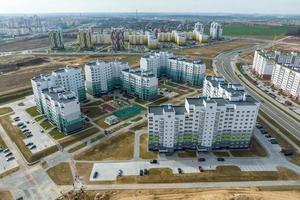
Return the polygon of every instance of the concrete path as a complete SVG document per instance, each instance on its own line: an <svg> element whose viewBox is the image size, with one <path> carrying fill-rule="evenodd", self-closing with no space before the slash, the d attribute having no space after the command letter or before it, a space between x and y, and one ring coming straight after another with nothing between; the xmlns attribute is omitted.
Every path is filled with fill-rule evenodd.
<svg viewBox="0 0 300 200"><path fill-rule="evenodd" d="M140 138L143 133L142 131L136 131L135 133L134 148L134 158L132 159L136 160L140 160Z"/></svg>

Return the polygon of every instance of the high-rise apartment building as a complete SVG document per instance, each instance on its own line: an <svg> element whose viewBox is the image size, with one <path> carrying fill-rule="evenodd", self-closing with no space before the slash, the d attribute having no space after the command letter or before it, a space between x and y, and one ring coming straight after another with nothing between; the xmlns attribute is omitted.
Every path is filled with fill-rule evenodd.
<svg viewBox="0 0 300 200"><path fill-rule="evenodd" d="M208 91L209 94L215 94L219 97L210 97L206 96L194 98L186 98L184 106L160 105L162 106L149 106L148 115L148 133L149 137L148 146L149 150L157 150L161 152L172 152L178 150L191 150L206 151L214 149L231 148L248 148L250 144L254 129L259 108L259 103L253 98L247 95L240 87L234 88L231 86L235 84L226 84L224 80L220 80L222 87L213 82L214 87L206 87L207 90L215 90L215 92ZM211 78L207 78L206 84L212 81L218 81L218 79Z"/></svg>
<svg viewBox="0 0 300 200"><path fill-rule="evenodd" d="M111 35L112 47L113 51L118 51L123 50L125 49L124 42L125 37L124 34L124 29L122 28L112 28Z"/></svg>
<svg viewBox="0 0 300 200"><path fill-rule="evenodd" d="M180 57L174 57L172 53L164 52L155 53L141 57L140 63L141 69L145 71L152 71L158 78L164 75L173 80L177 82L190 84L191 85L202 85L204 79L206 67L205 63L200 60L190 61Z"/></svg>
<svg viewBox="0 0 300 200"><path fill-rule="evenodd" d="M97 62L92 62L85 65L86 89L87 88L88 93L94 96L99 96L108 92L114 89L115 88L121 88L121 83L122 70L127 69L129 68L128 63L116 62L109 62L95 61Z"/></svg>
<svg viewBox="0 0 300 200"><path fill-rule="evenodd" d="M50 48L53 50L65 49L64 48L63 33L61 29L59 30L52 30L49 32Z"/></svg>
<svg viewBox="0 0 300 200"><path fill-rule="evenodd" d="M85 50L89 50L93 48L92 37L92 31L89 29L80 29L78 35L78 41L80 48L80 49Z"/></svg>
<svg viewBox="0 0 300 200"><path fill-rule="evenodd" d="M158 88L158 80L152 72L146 71L142 71L139 69L126 69L122 71L122 90L126 92L128 94L132 96L135 96L141 99L146 100L150 100L155 99L157 98Z"/></svg>
<svg viewBox="0 0 300 200"><path fill-rule="evenodd" d="M210 35L211 39L216 40L220 40L222 37L223 32L223 28L222 25L216 22L212 22L210 28Z"/></svg>
<svg viewBox="0 0 300 200"><path fill-rule="evenodd" d="M52 72L51 74L47 75L41 75L37 77L32 78L31 81L32 86L34 95L34 99L36 103L38 109L41 113L45 113L44 112L41 100L42 91L47 90L50 88L60 87L64 89L65 91L69 92L73 92L79 101L82 101L86 99L86 96L84 82L84 77L81 69L79 68L73 68L67 67L65 68L59 69Z"/></svg>
<svg viewBox="0 0 300 200"><path fill-rule="evenodd" d="M204 34L204 25L202 23L198 22L194 25L194 33Z"/></svg>
<svg viewBox="0 0 300 200"><path fill-rule="evenodd" d="M43 113L51 123L55 124L59 130L67 134L69 134L79 130L83 128L83 122L81 113L80 108L80 104L77 98L73 92L68 92L64 90L64 89L60 87L50 88L46 89L41 92L41 97L40 101L43 108Z"/></svg>

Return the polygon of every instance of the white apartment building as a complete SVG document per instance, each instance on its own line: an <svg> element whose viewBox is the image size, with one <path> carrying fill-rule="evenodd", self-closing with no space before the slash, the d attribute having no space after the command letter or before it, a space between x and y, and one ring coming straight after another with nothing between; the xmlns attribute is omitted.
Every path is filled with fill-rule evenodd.
<svg viewBox="0 0 300 200"><path fill-rule="evenodd" d="M38 109L41 113L45 113L44 112L41 101L41 95L42 91L47 90L50 88L57 87L62 87L65 91L72 92L74 93L77 98L81 101L85 100L86 98L85 88L84 83L84 77L80 68L76 68L66 67L67 68L62 68L54 71L50 74L46 75L41 75L37 77L32 78L31 81L34 97Z"/></svg>
<svg viewBox="0 0 300 200"><path fill-rule="evenodd" d="M128 94L132 96L135 96L141 99L146 100L150 100L155 99L157 98L158 84L158 80L157 78L152 72L148 71L142 71L139 69L126 69L122 71L122 78L121 76L122 82L122 90L126 92Z"/></svg>
<svg viewBox="0 0 300 200"><path fill-rule="evenodd" d="M64 89L60 87L54 88L49 88L42 91L41 96L41 101L44 112L45 115L50 122L56 125L59 130L67 134L72 133L79 130L83 128L83 123L80 108L80 104L76 96L73 92L68 92L64 90Z"/></svg>
<svg viewBox="0 0 300 200"><path fill-rule="evenodd" d="M141 70L146 71L151 71L158 77L164 75L175 81L184 83L188 83L192 85L202 85L203 80L205 75L206 65L201 60L189 61L183 58L179 57L174 57L172 53L164 52L157 53L151 54L142 57L140 61Z"/></svg>
<svg viewBox="0 0 300 200"><path fill-rule="evenodd" d="M218 40L222 38L223 30L223 29L222 25L216 22L212 22L210 28L210 37L214 40Z"/></svg>
<svg viewBox="0 0 300 200"><path fill-rule="evenodd" d="M274 68L277 63L279 64L288 65L292 67L300 67L300 54L299 54L295 52L286 52L274 51L256 50L254 56L252 67L252 70L260 77L266 79L271 79L272 74Z"/></svg>
<svg viewBox="0 0 300 200"><path fill-rule="evenodd" d="M194 25L194 33L204 34L204 25L202 23L198 22Z"/></svg>
<svg viewBox="0 0 300 200"><path fill-rule="evenodd" d="M244 98L239 101L231 101L227 99L221 98L197 97L199 98L186 98L184 106L160 105L162 106L149 106L148 115L148 133L149 137L148 146L149 150L153 151L168 152L172 152L178 150L186 150L188 149L202 151L208 151L214 149L231 148L236 149L249 147L255 125L259 107L259 104L251 97L244 94Z"/></svg>
<svg viewBox="0 0 300 200"><path fill-rule="evenodd" d="M126 69L130 68L129 67L128 63L116 62L111 62L95 61L97 62L92 62L85 65L85 66L86 88L88 93L94 96L99 96L112 90L115 88L120 88L121 86L121 82L122 70Z"/></svg>
<svg viewBox="0 0 300 200"><path fill-rule="evenodd" d="M159 52L157 53L149 54L142 57L141 56L140 63L141 70L146 71L152 71L155 76L160 77L161 75L166 73L166 69L168 64L168 58L170 58L174 56L173 53L165 52Z"/></svg>
<svg viewBox="0 0 300 200"><path fill-rule="evenodd" d="M272 75L271 82L275 87L276 88L281 90L286 94L291 95L294 99L299 99L300 95L300 68L298 67L293 67L286 65L279 64L275 64Z"/></svg>

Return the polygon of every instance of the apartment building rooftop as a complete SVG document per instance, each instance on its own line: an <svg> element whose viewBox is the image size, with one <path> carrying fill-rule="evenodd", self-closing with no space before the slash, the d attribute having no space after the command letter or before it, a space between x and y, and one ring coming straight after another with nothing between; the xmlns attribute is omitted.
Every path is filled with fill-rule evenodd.
<svg viewBox="0 0 300 200"><path fill-rule="evenodd" d="M155 115L162 115L163 113L170 112L175 112L175 114L182 114L186 113L186 110L184 106L180 106L166 105L163 105L159 106L149 106L149 113L153 113Z"/></svg>
<svg viewBox="0 0 300 200"><path fill-rule="evenodd" d="M204 64L202 60L200 59L190 60L183 57L178 56L174 56L169 58L171 60L183 61L188 63L199 64Z"/></svg>
<svg viewBox="0 0 300 200"><path fill-rule="evenodd" d="M74 93L66 91L62 88L60 87L56 87L54 88L49 88L48 90L44 90L43 93L51 98L51 99L60 103L66 103L71 102L77 99Z"/></svg>
<svg viewBox="0 0 300 200"><path fill-rule="evenodd" d="M156 76L152 73L154 72L148 71L143 71L139 68L137 69L125 69L122 71L127 72L141 77L145 77L149 78L154 77Z"/></svg>

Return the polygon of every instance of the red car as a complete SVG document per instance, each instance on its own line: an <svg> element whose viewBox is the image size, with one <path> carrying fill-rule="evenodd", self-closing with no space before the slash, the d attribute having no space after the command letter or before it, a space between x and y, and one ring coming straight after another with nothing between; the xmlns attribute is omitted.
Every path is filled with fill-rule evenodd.
<svg viewBox="0 0 300 200"><path fill-rule="evenodd" d="M204 171L202 167L203 166L200 166L198 167L200 172L203 172Z"/></svg>

